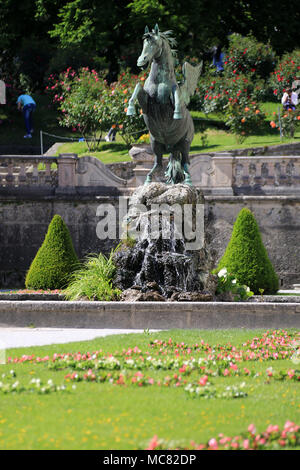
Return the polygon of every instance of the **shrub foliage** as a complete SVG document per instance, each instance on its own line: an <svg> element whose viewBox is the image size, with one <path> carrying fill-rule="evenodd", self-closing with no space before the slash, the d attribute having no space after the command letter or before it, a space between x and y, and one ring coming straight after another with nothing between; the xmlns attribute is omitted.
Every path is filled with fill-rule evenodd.
<svg viewBox="0 0 300 470"><path fill-rule="evenodd" d="M247 285L256 294L260 293L259 289L264 289L264 294L273 294L277 292L278 288L278 279L263 243L257 223L251 211L244 207L240 212L234 225L231 238L225 252L218 265L216 272L226 267L227 271L235 276L239 283Z"/></svg>
<svg viewBox="0 0 300 470"><path fill-rule="evenodd" d="M55 215L49 225L48 230L43 243L37 253L27 273L25 282L26 288L39 289L55 289L64 288L67 284L71 274L78 265L78 259L74 249L69 231L64 221L59 215Z"/></svg>
<svg viewBox="0 0 300 470"><path fill-rule="evenodd" d="M296 49L290 53L284 54L279 62L276 66L276 69L271 73L269 82L273 92L273 94L280 101L284 92L285 92L287 88L292 88L294 83L296 85L294 88L298 93L299 88L300 70L300 49Z"/></svg>
<svg viewBox="0 0 300 470"><path fill-rule="evenodd" d="M68 300L78 300L83 299L103 301L108 301L117 300L121 292L117 289L113 287L112 282L115 276L116 268L113 258L115 252L113 249L108 257L107 257L101 253L98 255L90 255L86 258L86 262L76 271L72 274L70 283L64 292L65 295Z"/></svg>

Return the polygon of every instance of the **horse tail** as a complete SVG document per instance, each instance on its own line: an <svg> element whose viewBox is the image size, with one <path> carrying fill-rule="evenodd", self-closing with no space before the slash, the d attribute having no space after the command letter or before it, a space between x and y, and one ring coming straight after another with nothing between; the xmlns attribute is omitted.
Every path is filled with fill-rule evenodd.
<svg viewBox="0 0 300 470"><path fill-rule="evenodd" d="M181 162L181 158L177 159L171 154L168 165L166 169L165 175L167 184L175 184L180 183L184 181L185 177L184 171Z"/></svg>

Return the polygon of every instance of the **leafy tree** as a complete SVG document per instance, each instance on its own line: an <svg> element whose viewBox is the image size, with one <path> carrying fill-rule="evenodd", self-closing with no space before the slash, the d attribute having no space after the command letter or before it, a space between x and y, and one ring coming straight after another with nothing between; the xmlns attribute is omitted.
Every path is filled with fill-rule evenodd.
<svg viewBox="0 0 300 470"><path fill-rule="evenodd" d="M60 124L67 127L77 128L81 133L87 143L89 150L96 150L102 137L102 132L109 128L111 121L108 104L104 97L110 92L106 82L95 70L91 71L87 68L82 68L78 75L76 73L72 80L64 82L63 88L65 92L64 96L58 96L58 101L61 101L60 108L62 112L62 117L60 120Z"/></svg>
<svg viewBox="0 0 300 470"><path fill-rule="evenodd" d="M50 95L54 104L57 105L62 114L60 118L60 124L78 130L83 136L87 143L89 150L96 150L101 139L103 131L107 131L111 126L115 126L128 147L137 139L145 128L144 121L137 105L137 116L126 116L127 104L130 96L139 78L143 81L146 78L143 72L139 76L130 74L129 71L121 73L117 81L113 83L109 86L106 80L94 70L90 71L87 67L76 72L69 68L57 78L54 74L49 77L48 84L46 90Z"/></svg>
<svg viewBox="0 0 300 470"><path fill-rule="evenodd" d="M0 73L12 78L9 63L19 56L23 41L29 34L38 41L44 41L60 50L78 46L95 58L100 57L109 63L109 81L116 80L121 64L133 68L136 63L137 52L141 46L141 39L146 23L151 28L157 22L162 30L173 29L177 38L180 58L187 55L211 58L211 47L219 42L226 49L229 34L233 32L246 36L251 33L259 41L266 44L270 41L271 46L280 54L294 49L299 43L300 36L299 23L300 15L297 0L287 2L276 0L253 0L249 2L245 0L186 0L182 3L170 0L92 0L11 0L1 0L0 5Z"/></svg>
<svg viewBox="0 0 300 470"><path fill-rule="evenodd" d="M300 39L300 32L299 27L300 17L299 4L298 0L281 1L281 0L251 0L246 7L247 13L245 16L245 28L243 32L236 28L236 32L240 32L243 34L252 33L258 40L266 43L270 42L275 51L280 55L287 51L292 51L295 47L299 45ZM246 4L246 2L241 3Z"/></svg>

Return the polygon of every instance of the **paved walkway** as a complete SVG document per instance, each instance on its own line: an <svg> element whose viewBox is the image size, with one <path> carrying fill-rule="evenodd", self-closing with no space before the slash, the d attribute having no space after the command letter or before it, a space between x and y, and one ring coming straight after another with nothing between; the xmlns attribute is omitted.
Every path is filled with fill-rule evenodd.
<svg viewBox="0 0 300 470"><path fill-rule="evenodd" d="M9 348L35 346L66 343L78 341L91 340L98 337L108 336L109 335L135 333L143 333L144 330L106 329L85 329L63 328L12 328L8 327L6 328L0 328L0 349L5 349ZM152 331L159 331L157 330L149 330Z"/></svg>

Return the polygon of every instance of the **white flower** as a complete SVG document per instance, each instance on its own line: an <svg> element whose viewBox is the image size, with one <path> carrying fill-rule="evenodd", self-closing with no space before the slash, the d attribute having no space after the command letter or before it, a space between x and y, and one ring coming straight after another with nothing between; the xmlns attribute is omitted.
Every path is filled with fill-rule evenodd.
<svg viewBox="0 0 300 470"><path fill-rule="evenodd" d="M237 282L236 278L235 280L234 278L232 281L232 284L236 284Z"/></svg>
<svg viewBox="0 0 300 470"><path fill-rule="evenodd" d="M227 274L227 270L228 269L225 268L221 269L218 273L218 277L222 277L226 275Z"/></svg>

